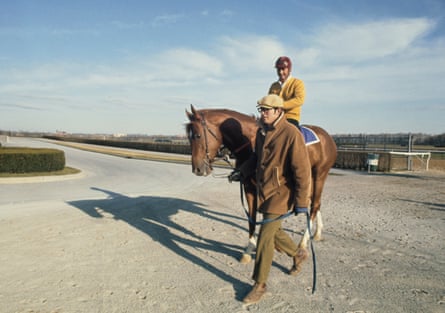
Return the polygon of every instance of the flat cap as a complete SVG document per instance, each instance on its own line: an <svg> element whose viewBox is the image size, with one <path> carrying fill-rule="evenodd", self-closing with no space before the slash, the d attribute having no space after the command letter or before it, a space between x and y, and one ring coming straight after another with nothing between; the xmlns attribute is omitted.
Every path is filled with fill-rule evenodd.
<svg viewBox="0 0 445 313"><path fill-rule="evenodd" d="M283 101L281 97L277 95L273 94L272 94L265 96L257 101L257 107L272 108L282 108L283 106Z"/></svg>

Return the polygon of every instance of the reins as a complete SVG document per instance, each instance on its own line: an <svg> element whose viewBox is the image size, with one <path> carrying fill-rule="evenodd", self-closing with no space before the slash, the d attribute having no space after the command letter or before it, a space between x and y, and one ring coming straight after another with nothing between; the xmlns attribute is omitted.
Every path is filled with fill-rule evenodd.
<svg viewBox="0 0 445 313"><path fill-rule="evenodd" d="M225 154L224 156L219 158L215 158L215 160L222 160L226 162L232 169L235 169L231 162L230 163L229 155ZM226 174L215 174L212 170L212 177L217 178L222 178L226 179L230 176Z"/></svg>
<svg viewBox="0 0 445 313"><path fill-rule="evenodd" d="M208 138L207 132L209 132L215 140L219 141L218 137L217 136L214 131L212 131L208 126L205 117L203 113L200 113L201 117L201 124L204 130L205 152L206 156L205 161L209 167L212 162L210 156ZM229 155L225 154L223 157L219 158L215 157L213 161L218 160L222 160L226 162L233 170L234 168L230 161ZM250 141L248 141L242 145L234 150L234 153L237 153L241 151L250 145ZM228 175L222 174L217 175L213 174L213 177L222 178L222 177L226 178L227 176ZM217 150L220 151L221 149Z"/></svg>
<svg viewBox="0 0 445 313"><path fill-rule="evenodd" d="M201 123L203 127L204 131L205 149L207 166L208 164L210 167L211 161L209 151L208 139L207 132L209 132L218 142L218 139L215 133L209 128L207 124L204 116L202 112L201 115Z"/></svg>

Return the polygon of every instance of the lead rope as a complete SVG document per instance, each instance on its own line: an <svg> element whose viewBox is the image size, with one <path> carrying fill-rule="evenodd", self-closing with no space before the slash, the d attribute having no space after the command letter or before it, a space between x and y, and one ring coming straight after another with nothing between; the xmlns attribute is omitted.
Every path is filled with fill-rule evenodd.
<svg viewBox="0 0 445 313"><path fill-rule="evenodd" d="M219 158L215 158L215 160L221 160L227 163L229 167L233 170L235 170L235 168L231 162L230 161L230 156L227 154L226 153L223 157ZM226 179L230 177L230 175L225 173L217 174L215 174L212 170L212 177L217 178L224 178Z"/></svg>
<svg viewBox="0 0 445 313"><path fill-rule="evenodd" d="M310 216L308 208L295 208L294 211L297 216L300 213L304 213L306 214L307 222L307 229L309 234L311 250L312 254L313 268L313 279L312 294L314 294L316 290L316 275L317 271L316 264L316 258L315 251L313 243L313 236L311 231L310 222L311 224L310 217Z"/></svg>
<svg viewBox="0 0 445 313"><path fill-rule="evenodd" d="M246 208L244 201L244 195L242 182L240 180L240 195L242 206L245 212L247 217L250 224L262 225L271 222L287 218L293 214L297 215L301 213L305 213L307 222L307 229L309 234L311 250L312 255L313 267L313 279L312 294L314 294L316 290L316 278L317 274L316 259L315 251L313 243L313 236L310 227L310 216L308 208L295 208L294 210L273 219L264 219L259 222L254 222L250 216Z"/></svg>

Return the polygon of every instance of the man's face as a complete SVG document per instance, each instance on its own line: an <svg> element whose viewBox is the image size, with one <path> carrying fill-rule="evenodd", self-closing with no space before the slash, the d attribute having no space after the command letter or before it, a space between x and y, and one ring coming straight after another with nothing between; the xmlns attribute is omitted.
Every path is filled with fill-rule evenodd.
<svg viewBox="0 0 445 313"><path fill-rule="evenodd" d="M284 82L289 76L290 75L290 71L288 67L280 67L282 68L277 68L277 74L280 82Z"/></svg>
<svg viewBox="0 0 445 313"><path fill-rule="evenodd" d="M261 119L264 124L273 124L280 114L280 109L272 108L260 108Z"/></svg>

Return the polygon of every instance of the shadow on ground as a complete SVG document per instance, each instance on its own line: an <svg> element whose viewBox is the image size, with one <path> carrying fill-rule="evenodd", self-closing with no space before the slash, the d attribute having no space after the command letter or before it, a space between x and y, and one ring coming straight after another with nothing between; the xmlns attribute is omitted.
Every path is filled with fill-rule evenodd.
<svg viewBox="0 0 445 313"><path fill-rule="evenodd" d="M233 221L239 219L239 217L205 209L202 204L186 200L174 198L150 196L130 197L104 189L94 187L90 188L104 193L109 196L105 199L82 200L67 202L71 205L81 210L90 216L96 218L103 218L105 212L113 215L114 219L123 221L142 232L183 258L194 264L199 266L233 285L238 300L250 286L211 264L199 256L199 250L213 251L225 254L237 259L241 253L242 247L224 242L206 239L176 222L171 218L180 211L186 211L235 227L243 229ZM196 249L196 255L180 246L186 246ZM180 235L175 234L173 230Z"/></svg>

